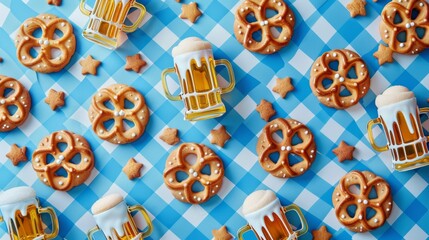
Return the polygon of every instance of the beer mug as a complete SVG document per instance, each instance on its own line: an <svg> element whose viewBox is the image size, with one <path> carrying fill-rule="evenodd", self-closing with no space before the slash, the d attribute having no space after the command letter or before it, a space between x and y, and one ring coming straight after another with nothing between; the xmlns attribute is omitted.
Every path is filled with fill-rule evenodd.
<svg viewBox="0 0 429 240"><path fill-rule="evenodd" d="M31 188L22 186L24 187L17 187L7 190L0 194L0 209L2 216L0 216L0 222L4 221L7 226L8 232L11 240L30 240L37 239L42 240L55 238L58 234L59 227L57 217L54 210L51 207L41 208L37 199L35 191ZM45 234L41 214L46 214L50 215L52 224L52 233L46 233Z"/></svg>
<svg viewBox="0 0 429 240"><path fill-rule="evenodd" d="M144 208L138 204L129 208L120 194L112 194L104 197L95 202L92 207L91 210L97 226L88 231L87 235L89 240L94 240L93 236L97 231L101 230L107 239L116 240L141 240L150 235L153 229L152 223L149 216ZM140 212L143 216L147 224L147 229L143 233L139 230L131 214L133 212Z"/></svg>
<svg viewBox="0 0 429 240"><path fill-rule="evenodd" d="M183 100L185 107L185 120L195 121L218 117L222 115L227 111L221 99L221 94L227 93L232 91L235 85L235 77L230 62L224 59L218 60L214 60L211 44L196 37L191 37L183 40L173 49L172 53L175 67L166 69L162 73L161 79L166 97L171 100L176 101ZM179 96L172 96L167 85L166 76L174 71L178 76L181 88L181 92ZM227 67L230 81L229 85L225 88L220 88L218 83L217 76L215 69L217 65L223 65Z"/></svg>
<svg viewBox="0 0 429 240"><path fill-rule="evenodd" d="M289 240L296 239L307 232L308 226L306 221L299 207L294 204L285 207L281 205L279 200L276 196L275 193L269 190L260 190L254 192L245 199L242 209L244 217L249 224L238 230L238 239L243 240L245 232L252 230L259 240L265 239L280 240ZM301 229L298 230L294 230L286 217L286 212L290 211L294 211L298 214L301 224Z"/></svg>
<svg viewBox="0 0 429 240"><path fill-rule="evenodd" d="M376 150L380 152L390 150L392 157L392 162L395 169L399 171L405 171L429 165L428 143L429 137L424 135L420 117L421 114L429 113L429 108L423 108L419 109L414 94L405 87L401 86L392 86L386 90L376 98L376 105L378 109L378 118L369 121L368 126L368 135L371 146ZM378 146L375 142L372 129L375 124L381 124L387 139L387 144L384 146Z"/></svg>
<svg viewBox="0 0 429 240"><path fill-rule="evenodd" d="M93 10L88 10L85 6L86 0L81 0L79 8L83 14L90 17L86 29L83 30L83 36L87 39L100 45L110 49L115 49L118 44L118 40L121 30L125 32L134 32L142 21L146 11L145 6L133 0L95 0ZM123 24L129 11L133 7L140 10L140 14L135 22L130 26Z"/></svg>

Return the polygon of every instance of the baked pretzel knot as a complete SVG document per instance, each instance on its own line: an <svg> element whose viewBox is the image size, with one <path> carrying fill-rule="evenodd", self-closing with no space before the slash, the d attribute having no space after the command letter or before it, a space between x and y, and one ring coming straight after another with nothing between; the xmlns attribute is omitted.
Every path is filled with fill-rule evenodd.
<svg viewBox="0 0 429 240"><path fill-rule="evenodd" d="M295 17L290 7L282 0L245 0L237 9L234 25L234 32L237 39L246 49L263 54L271 54L278 51L289 43L293 34L293 30L295 23ZM259 32L261 35L261 39L255 39L253 34ZM270 10L276 13L274 16L269 16L269 12Z"/></svg>
<svg viewBox="0 0 429 240"><path fill-rule="evenodd" d="M188 143L183 143L169 155L166 162L166 166L164 172L164 181L166 185L171 191L175 198L181 201L193 204L203 203L209 199L219 191L222 185L224 174L223 162L211 149L202 144ZM190 157L194 157L194 159L189 160ZM199 185L199 189L195 188Z"/></svg>
<svg viewBox="0 0 429 240"><path fill-rule="evenodd" d="M313 92L320 102L329 107L332 107L338 109L344 109L354 105L368 92L370 85L370 78L369 73L364 62L357 53L349 50L333 50L324 53L315 61L312 67L310 77L310 86Z"/></svg>
<svg viewBox="0 0 429 240"><path fill-rule="evenodd" d="M144 132L149 119L149 111L144 98L137 90L129 86L122 84L115 84L101 90L93 96L92 103L88 112L90 120L92 124L93 131L102 139L115 144L124 144L136 141Z"/></svg>
<svg viewBox="0 0 429 240"><path fill-rule="evenodd" d="M335 209L335 213L339 221L350 230L356 232L364 232L373 230L383 225L387 218L390 216L393 205L392 204L392 198L389 184L383 179L368 171L351 171L340 179L339 183L334 190L332 197L333 204ZM355 212L353 213L348 211L350 206L355 206ZM355 189L351 187L355 185Z"/></svg>
<svg viewBox="0 0 429 240"><path fill-rule="evenodd" d="M38 176L45 184L56 190L67 191L76 186L81 184L89 177L94 165L94 157L89 145L85 138L77 134L67 131L58 131L60 132L55 132L43 139L39 144L32 157L32 165Z"/></svg>
<svg viewBox="0 0 429 240"><path fill-rule="evenodd" d="M316 146L313 135L309 129L304 124L292 119L287 119L277 118L267 124L263 129L258 141L256 149L259 159L259 161L264 170L265 170L274 176L282 178L287 178L302 175L310 167L316 156ZM282 139L275 138L276 132L282 132ZM273 155L271 154L276 154L278 158ZM297 162L293 160L295 160L300 160Z"/></svg>
<svg viewBox="0 0 429 240"><path fill-rule="evenodd" d="M382 21L379 28L382 39L393 51L404 54L416 54L422 51L429 46L429 39L428 35L429 29L429 18L428 3L423 0L394 0L385 6L381 14Z"/></svg>
<svg viewBox="0 0 429 240"><path fill-rule="evenodd" d="M31 98L27 90L20 82L15 79L6 76L0 75L0 132L5 132L10 131L23 124L27 118L29 114L31 106ZM11 107L13 107L17 110L11 111Z"/></svg>

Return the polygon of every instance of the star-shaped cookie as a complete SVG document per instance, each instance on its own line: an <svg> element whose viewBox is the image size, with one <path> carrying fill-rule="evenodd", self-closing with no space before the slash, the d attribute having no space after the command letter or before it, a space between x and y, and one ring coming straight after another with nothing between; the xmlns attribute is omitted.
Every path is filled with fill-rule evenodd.
<svg viewBox="0 0 429 240"><path fill-rule="evenodd" d="M384 63L389 62L389 63L393 62L393 56L392 58L393 52L390 48L385 46L382 44L380 44L377 52L374 53L373 56L378 59L379 65L383 65Z"/></svg>
<svg viewBox="0 0 429 240"><path fill-rule="evenodd" d="M276 114L276 111L273 109L272 104L264 99L262 99L260 103L256 108L256 111L259 112L262 119L268 122L271 117Z"/></svg>
<svg viewBox="0 0 429 240"><path fill-rule="evenodd" d="M349 10L350 14L351 17L353 18L359 15L364 16L366 16L366 11L365 7L366 3L366 0L353 0L347 4L347 9Z"/></svg>
<svg viewBox="0 0 429 240"><path fill-rule="evenodd" d="M10 151L6 155L7 158L10 159L13 165L16 166L21 162L24 162L28 160L26 154L26 147L19 148L16 144L13 144L11 147Z"/></svg>
<svg viewBox="0 0 429 240"><path fill-rule="evenodd" d="M90 55L88 55L84 60L80 60L79 63L82 67L82 69L81 73L84 75L88 74L97 75L97 69L101 63L100 61L96 60Z"/></svg>
<svg viewBox="0 0 429 240"><path fill-rule="evenodd" d="M129 180L133 180L133 179L141 177L141 169L143 166L143 164L138 162L133 158L130 158L126 165L123 167L122 171L128 176Z"/></svg>
<svg viewBox="0 0 429 240"><path fill-rule="evenodd" d="M129 71L132 70L137 73L139 73L142 67L146 66L147 65L146 61L144 61L139 53L136 54L131 56L127 56L126 59L126 61L125 70Z"/></svg>
<svg viewBox="0 0 429 240"><path fill-rule="evenodd" d="M182 7L182 12L180 16L179 17L183 19L187 19L193 23L202 15L201 11L198 8L198 6L196 2L192 2L189 4L183 4Z"/></svg>
<svg viewBox="0 0 429 240"><path fill-rule="evenodd" d="M276 81L276 85L274 86L272 90L277 93L283 98L287 97L286 96L289 92L294 90L294 87L291 82L291 78L289 77L285 77L287 78L277 78Z"/></svg>
<svg viewBox="0 0 429 240"><path fill-rule="evenodd" d="M65 102L64 99L65 95L64 92L60 91L57 91L53 89L50 89L48 95L45 99L45 103L47 103L54 112L58 107L60 107L64 106Z"/></svg>
<svg viewBox="0 0 429 240"><path fill-rule="evenodd" d="M340 145L336 148L333 151L333 152L337 157L340 162L342 162L346 160L353 160L353 153L356 147L350 146L346 143L347 142L341 141Z"/></svg>
<svg viewBox="0 0 429 240"><path fill-rule="evenodd" d="M214 238L214 240L229 240L233 239L233 237L227 230L226 226L222 226L220 229L216 230L217 229L212 230L212 234Z"/></svg>
<svg viewBox="0 0 429 240"><path fill-rule="evenodd" d="M60 6L62 2L62 0L48 0L48 4L58 6Z"/></svg>
<svg viewBox="0 0 429 240"><path fill-rule="evenodd" d="M180 142L180 138L176 135L178 135L178 129L172 128L165 128L161 135L158 137L165 142L170 145L174 145Z"/></svg>
<svg viewBox="0 0 429 240"><path fill-rule="evenodd" d="M326 227L324 224L323 226L318 229L319 230L312 230L313 240L327 240L331 239L332 235L332 234L328 232Z"/></svg>
<svg viewBox="0 0 429 240"><path fill-rule="evenodd" d="M227 129L223 126L219 127L221 128L211 130L210 135L211 133L211 138L210 142L221 147L224 147L225 144L231 137L226 130Z"/></svg>

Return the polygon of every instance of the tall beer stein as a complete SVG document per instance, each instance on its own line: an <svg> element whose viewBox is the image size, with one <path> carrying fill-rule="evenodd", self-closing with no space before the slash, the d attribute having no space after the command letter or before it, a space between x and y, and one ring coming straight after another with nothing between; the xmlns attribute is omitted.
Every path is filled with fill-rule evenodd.
<svg viewBox="0 0 429 240"><path fill-rule="evenodd" d="M192 121L202 120L221 116L227 111L221 99L221 94L227 93L232 91L235 85L235 79L232 67L229 61L224 59L218 60L214 60L211 44L196 37L191 37L183 40L172 51L175 67L166 69L162 73L161 78L166 97L171 100L176 101L183 100L185 107L185 119ZM181 92L179 96L172 96L167 85L166 76L174 71L178 76L181 88ZM225 65L228 70L230 84L225 88L220 88L218 83L216 70L214 68L219 65Z"/></svg>
<svg viewBox="0 0 429 240"><path fill-rule="evenodd" d="M281 205L279 200L273 191L269 190L258 190L249 195L245 200L242 207L242 211L245 218L249 224L238 230L238 239L243 240L245 231L246 232L252 229L258 240L289 240L296 239L307 232L308 226L306 221L299 207L294 204L285 207ZM298 215L301 222L301 229L294 231L287 219L285 214L290 211L295 211Z"/></svg>
<svg viewBox="0 0 429 240"><path fill-rule="evenodd" d="M138 204L129 208L120 194L112 194L103 197L94 203L91 210L97 226L90 230L89 230L87 235L89 240L93 240L94 233L101 230L107 239L114 240L141 240L150 235L153 229L152 223L149 216L144 208ZM139 230L131 214L133 212L138 212L142 214L147 224L147 229L143 233Z"/></svg>
<svg viewBox="0 0 429 240"><path fill-rule="evenodd" d="M429 165L428 142L429 137L425 136L423 130L420 118L421 113L429 113L429 108L418 108L414 94L405 87L401 86L392 86L384 91L381 95L377 96L375 103L378 109L378 113L379 117L368 122L368 135L370 143L375 150L380 152L390 150L392 157L392 162L395 169L399 171L405 171ZM385 133L388 143L384 146L380 146L376 144L373 136L372 129L375 124L381 124Z"/></svg>
<svg viewBox="0 0 429 240"><path fill-rule="evenodd" d="M37 199L35 191L31 188L22 186L24 187L17 187L9 189L0 194L0 210L2 215L0 218L0 222L3 221L6 223L9 235L11 240L31 240L35 239L42 240L55 238L58 234L59 227L57 217L54 210L51 207L41 208ZM52 225L52 233L46 233L45 234L41 214L50 214Z"/></svg>
<svg viewBox="0 0 429 240"><path fill-rule="evenodd" d="M90 17L86 29L83 30L83 36L87 39L100 45L110 49L115 49L118 44L118 40L121 30L125 32L134 32L142 21L146 11L145 6L133 0L95 0L93 10L88 10L85 6L86 0L81 0L79 8L83 14ZM129 11L133 7L140 10L140 14L135 22L130 26L123 24Z"/></svg>

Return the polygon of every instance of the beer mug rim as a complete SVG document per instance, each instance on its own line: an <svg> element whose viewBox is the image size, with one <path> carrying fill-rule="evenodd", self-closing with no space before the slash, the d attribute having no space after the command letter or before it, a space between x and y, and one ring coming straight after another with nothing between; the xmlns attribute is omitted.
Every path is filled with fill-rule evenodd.
<svg viewBox="0 0 429 240"><path fill-rule="evenodd" d="M0 194L0 207L29 200L36 199L36 192L31 187L21 186L22 187L17 187L11 188L5 191Z"/></svg>

